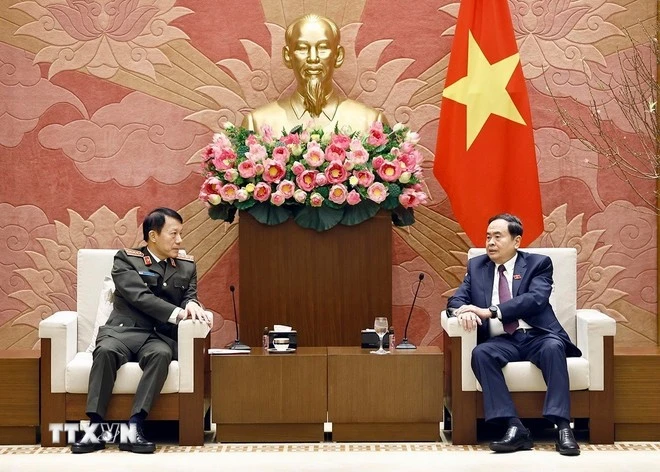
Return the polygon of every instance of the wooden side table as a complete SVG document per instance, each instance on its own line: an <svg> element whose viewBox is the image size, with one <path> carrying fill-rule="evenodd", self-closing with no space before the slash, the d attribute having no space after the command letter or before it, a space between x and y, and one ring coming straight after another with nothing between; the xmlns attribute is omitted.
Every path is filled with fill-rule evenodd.
<svg viewBox="0 0 660 472"><path fill-rule="evenodd" d="M216 440L220 442L285 442L322 441L324 437L324 425L327 415L327 360L325 347L301 347L293 354L272 354L254 347L249 354L211 355L212 399L212 420L216 425Z"/></svg>
<svg viewBox="0 0 660 472"><path fill-rule="evenodd" d="M32 350L0 350L0 444L37 444L36 435L39 424L39 412L40 352Z"/></svg>
<svg viewBox="0 0 660 472"><path fill-rule="evenodd" d="M423 346L415 350L397 351L387 355L372 355L369 350L356 347L328 347L328 414L332 427L333 441L439 441L439 424L442 420L443 404L443 354L439 347Z"/></svg>

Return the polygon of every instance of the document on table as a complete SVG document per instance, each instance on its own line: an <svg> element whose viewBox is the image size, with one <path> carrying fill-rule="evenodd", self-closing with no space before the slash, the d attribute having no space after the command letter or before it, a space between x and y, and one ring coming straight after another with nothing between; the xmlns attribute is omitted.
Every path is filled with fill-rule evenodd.
<svg viewBox="0 0 660 472"><path fill-rule="evenodd" d="M221 355L242 354L250 354L250 350L236 350L221 348L210 348L207 352L211 355Z"/></svg>

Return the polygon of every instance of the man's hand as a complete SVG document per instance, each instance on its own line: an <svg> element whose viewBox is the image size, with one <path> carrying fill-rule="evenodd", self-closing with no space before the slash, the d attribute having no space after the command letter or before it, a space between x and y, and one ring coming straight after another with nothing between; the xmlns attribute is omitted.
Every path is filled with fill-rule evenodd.
<svg viewBox="0 0 660 472"><path fill-rule="evenodd" d="M182 315L182 319L191 319L194 321L200 321L205 323L211 328L213 324L213 314L210 312L203 309L194 301L188 302Z"/></svg>
<svg viewBox="0 0 660 472"><path fill-rule="evenodd" d="M472 331L482 324L482 319L490 318L490 311L473 305L463 305L454 312L454 314L463 328L467 331Z"/></svg>

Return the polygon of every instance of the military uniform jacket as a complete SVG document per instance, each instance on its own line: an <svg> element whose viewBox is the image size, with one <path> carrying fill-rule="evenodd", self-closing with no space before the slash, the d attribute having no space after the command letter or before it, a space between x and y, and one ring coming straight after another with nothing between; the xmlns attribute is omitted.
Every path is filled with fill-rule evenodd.
<svg viewBox="0 0 660 472"><path fill-rule="evenodd" d="M177 325L167 322L176 307L184 308L189 301L197 301L197 279L195 262L191 256L180 256L170 261L164 269L150 257L146 247L138 249L122 249L116 253L111 274L115 284L114 307L105 326L99 328L98 341L106 336L111 336L121 341L133 352L137 352L153 332L172 348L173 358L177 358Z"/></svg>

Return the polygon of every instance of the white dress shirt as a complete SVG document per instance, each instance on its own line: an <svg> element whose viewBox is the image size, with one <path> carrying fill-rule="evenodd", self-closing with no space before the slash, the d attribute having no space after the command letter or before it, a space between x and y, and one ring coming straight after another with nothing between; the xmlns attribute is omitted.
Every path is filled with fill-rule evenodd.
<svg viewBox="0 0 660 472"><path fill-rule="evenodd" d="M489 323L490 337L505 334L501 320L502 315L499 309L500 298L499 297L499 272L498 272L500 264L496 264L495 267L492 297L492 305L498 306L498 317L490 320ZM515 264L518 256L517 252L511 259L503 264L505 268L504 275L507 281L510 292L513 298L513 291L512 287ZM521 319L519 319L519 328L529 329L532 327Z"/></svg>

